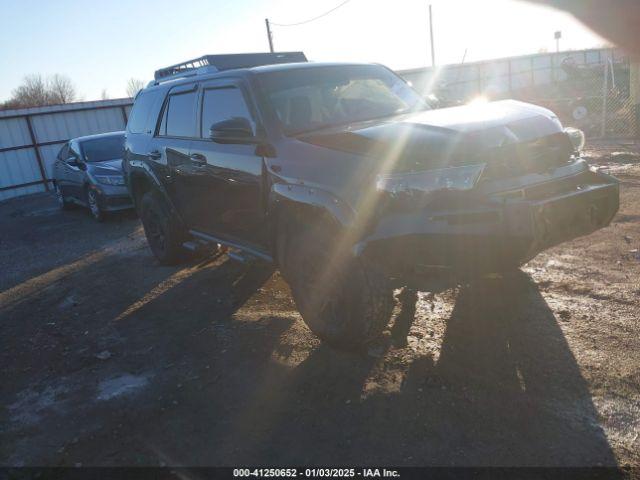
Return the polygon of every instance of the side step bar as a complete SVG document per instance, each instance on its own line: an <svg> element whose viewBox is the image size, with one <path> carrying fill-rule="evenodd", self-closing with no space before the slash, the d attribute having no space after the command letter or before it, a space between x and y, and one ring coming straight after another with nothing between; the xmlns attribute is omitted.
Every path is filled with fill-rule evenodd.
<svg viewBox="0 0 640 480"><path fill-rule="evenodd" d="M185 248L193 252L196 252L201 251L208 247L210 247L210 243L195 239L195 240L185 242L181 245Z"/></svg>
<svg viewBox="0 0 640 480"><path fill-rule="evenodd" d="M205 245L213 243L219 244L227 247L235 251L227 252L227 256L232 259L245 263L250 263L258 259L269 263L273 263L273 258L269 255L265 253L249 247L243 246L231 241L219 238L194 230L190 230L189 233L196 239L182 245L189 249L191 247L186 244L203 244Z"/></svg>

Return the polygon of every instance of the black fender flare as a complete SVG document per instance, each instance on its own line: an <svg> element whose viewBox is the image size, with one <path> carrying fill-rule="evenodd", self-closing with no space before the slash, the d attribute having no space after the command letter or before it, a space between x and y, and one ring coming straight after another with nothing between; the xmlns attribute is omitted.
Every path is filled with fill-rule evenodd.
<svg viewBox="0 0 640 480"><path fill-rule="evenodd" d="M129 163L129 170L126 175L127 185L130 195L134 198L133 186L135 181L139 181L141 179L145 182L158 189L166 196L166 190L151 168L143 161L130 160Z"/></svg>
<svg viewBox="0 0 640 480"><path fill-rule="evenodd" d="M129 170L126 175L127 188L136 208L138 208L137 201L134 189L134 182L144 181L153 189L159 192L164 202L173 215L174 213L178 219L186 229L186 224L179 212L171 200L171 198L162 182L158 178L156 174L146 162L139 160L129 160Z"/></svg>
<svg viewBox="0 0 640 480"><path fill-rule="evenodd" d="M349 230L353 228L355 223L355 213L349 205L328 191L300 184L296 185L292 184L278 183L272 185L268 197L267 216L269 220L271 249L276 259L276 247L279 219L285 210L306 219L314 218L327 220L344 230Z"/></svg>

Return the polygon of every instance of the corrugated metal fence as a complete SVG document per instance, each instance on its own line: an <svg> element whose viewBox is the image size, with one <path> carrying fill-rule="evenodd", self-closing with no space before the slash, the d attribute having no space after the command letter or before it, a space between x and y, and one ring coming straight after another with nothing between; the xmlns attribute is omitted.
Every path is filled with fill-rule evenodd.
<svg viewBox="0 0 640 480"><path fill-rule="evenodd" d="M0 111L0 200L22 195L44 191L50 188L52 165L62 144L74 137L121 130L125 128L132 102L131 98L74 103L69 104Z"/></svg>

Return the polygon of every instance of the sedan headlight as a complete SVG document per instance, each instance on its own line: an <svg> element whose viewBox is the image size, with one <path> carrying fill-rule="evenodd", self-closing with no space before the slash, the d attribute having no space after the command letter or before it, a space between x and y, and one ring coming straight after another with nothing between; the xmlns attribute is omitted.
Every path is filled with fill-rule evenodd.
<svg viewBox="0 0 640 480"><path fill-rule="evenodd" d="M124 185L124 177L120 175L95 175L94 177L98 183L107 185L120 186Z"/></svg>
<svg viewBox="0 0 640 480"><path fill-rule="evenodd" d="M393 194L404 193L409 193L415 191L426 193L441 190L451 190L462 191L472 189L476 184L486 164L478 164L458 167L454 167L409 173L385 174L378 175L377 180L377 190Z"/></svg>

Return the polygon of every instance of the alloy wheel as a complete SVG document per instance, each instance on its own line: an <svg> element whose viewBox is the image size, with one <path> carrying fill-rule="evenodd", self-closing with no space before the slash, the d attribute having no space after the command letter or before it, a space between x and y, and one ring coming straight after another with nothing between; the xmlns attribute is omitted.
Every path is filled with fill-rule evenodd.
<svg viewBox="0 0 640 480"><path fill-rule="evenodd" d="M91 190L88 193L88 203L92 216L96 219L100 219L102 214L99 207L98 203L98 199L96 195L95 191Z"/></svg>
<svg viewBox="0 0 640 480"><path fill-rule="evenodd" d="M54 186L54 190L58 204L62 207L66 204L65 203L64 197L60 188L56 183Z"/></svg>
<svg viewBox="0 0 640 480"><path fill-rule="evenodd" d="M164 251L165 247L165 243L166 237L163 226L155 212L150 211L147 216L147 222L146 228L148 236L149 241L156 247L158 251Z"/></svg>

